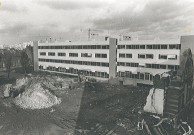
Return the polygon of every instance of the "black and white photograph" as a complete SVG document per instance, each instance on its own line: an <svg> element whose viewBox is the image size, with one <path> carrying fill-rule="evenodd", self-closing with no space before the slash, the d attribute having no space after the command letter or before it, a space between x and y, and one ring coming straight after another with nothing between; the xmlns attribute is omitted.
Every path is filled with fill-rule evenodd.
<svg viewBox="0 0 194 135"><path fill-rule="evenodd" d="M194 135L194 60L194 0L0 0L0 135Z"/></svg>

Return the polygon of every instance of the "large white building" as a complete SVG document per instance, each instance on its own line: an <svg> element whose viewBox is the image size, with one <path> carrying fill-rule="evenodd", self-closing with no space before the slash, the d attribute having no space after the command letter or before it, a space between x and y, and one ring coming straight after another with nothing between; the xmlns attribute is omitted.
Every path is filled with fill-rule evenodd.
<svg viewBox="0 0 194 135"><path fill-rule="evenodd" d="M181 48L186 49L190 46L184 45L187 47L185 48L181 46L181 40L183 40L185 45L187 43L182 36L181 39L167 40L125 40L119 41L115 38L111 38L105 41L97 41L75 42L60 42L56 41L52 42L47 41L45 42L34 42L34 65L35 71L39 70L77 76L79 71L86 76L90 77L94 77L97 79L105 80L117 78L121 83L126 84L153 84L153 77L155 74L162 73L172 70L176 70L179 68L180 60ZM192 44L193 42L193 38L189 38L189 43Z"/></svg>

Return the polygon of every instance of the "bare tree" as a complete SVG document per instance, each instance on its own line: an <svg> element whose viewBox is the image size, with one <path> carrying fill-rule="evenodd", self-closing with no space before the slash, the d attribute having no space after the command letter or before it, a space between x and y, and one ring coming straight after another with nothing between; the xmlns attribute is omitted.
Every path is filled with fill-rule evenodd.
<svg viewBox="0 0 194 135"><path fill-rule="evenodd" d="M5 59L4 57L5 63L5 67L8 74L8 78L9 80L11 70L12 60L12 56L10 55L5 55Z"/></svg>
<svg viewBox="0 0 194 135"><path fill-rule="evenodd" d="M27 68L29 67L30 63L30 61L27 54L25 50L24 49L21 53L21 60L20 58L21 65L25 74L27 73Z"/></svg>

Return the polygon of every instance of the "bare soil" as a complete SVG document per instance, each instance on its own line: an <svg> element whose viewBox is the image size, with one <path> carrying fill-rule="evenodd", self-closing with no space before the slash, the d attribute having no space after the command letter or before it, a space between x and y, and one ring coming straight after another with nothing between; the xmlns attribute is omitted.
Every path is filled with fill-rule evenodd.
<svg viewBox="0 0 194 135"><path fill-rule="evenodd" d="M51 92L61 99L63 101L61 103L50 108L44 109L37 109L33 110L29 109L23 109L13 103L14 98L3 98L3 93L2 84L0 87L0 135L142 135L145 133L137 130L137 123L139 119L138 111L145 105L146 99L149 92L150 88L136 87L128 87L112 85L105 83L94 83L94 84L85 86L82 82L81 84L77 84L71 89L64 89L54 90ZM15 75L15 78L20 77L20 76Z"/></svg>
<svg viewBox="0 0 194 135"><path fill-rule="evenodd" d="M93 84L93 87L84 87L84 84L76 85L78 86L73 89L57 90L53 91L56 95L58 97L62 99L61 104L51 107L53 108L32 110L28 109L23 109L13 103L13 98L8 98L6 99L0 98L0 135L65 135L70 135L74 134L76 135L87 134L112 135L110 134L127 135L132 134L136 131L138 118L137 111L145 104L145 100L148 93L148 89L141 88L135 87L131 87L115 86L101 83ZM2 88L1 90L1 96L3 93ZM142 134L137 132L134 134Z"/></svg>

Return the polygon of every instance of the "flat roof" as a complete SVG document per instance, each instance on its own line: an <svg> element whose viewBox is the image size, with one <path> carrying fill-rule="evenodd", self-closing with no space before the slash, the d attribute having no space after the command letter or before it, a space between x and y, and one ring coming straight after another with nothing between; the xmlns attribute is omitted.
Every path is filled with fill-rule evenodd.
<svg viewBox="0 0 194 135"><path fill-rule="evenodd" d="M72 41L68 41L62 42L58 41L50 42L49 41L43 42L39 41L39 45L109 45L109 41L74 41L76 42Z"/></svg>
<svg viewBox="0 0 194 135"><path fill-rule="evenodd" d="M135 44L133 45L137 44L141 44L139 45L143 44L141 45L150 44L180 44L180 39L172 39L168 40L134 40L122 41L118 41L118 45L122 45L123 43L123 45L127 44L131 45Z"/></svg>
<svg viewBox="0 0 194 135"><path fill-rule="evenodd" d="M180 39L175 39L163 40L159 39L161 40L156 39L158 40L137 40L133 39L131 40L119 41L118 39L118 45L127 45L125 44L131 45L135 45L135 44L139 45L154 44L181 44ZM109 40L105 41L67 41L63 42L59 41L39 41L39 45L109 45Z"/></svg>

